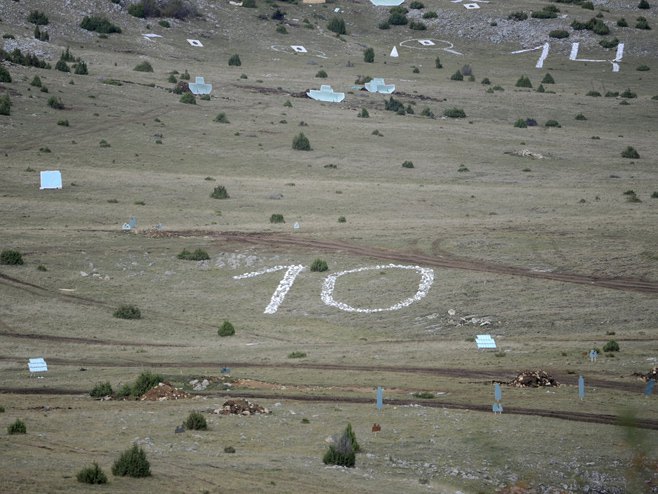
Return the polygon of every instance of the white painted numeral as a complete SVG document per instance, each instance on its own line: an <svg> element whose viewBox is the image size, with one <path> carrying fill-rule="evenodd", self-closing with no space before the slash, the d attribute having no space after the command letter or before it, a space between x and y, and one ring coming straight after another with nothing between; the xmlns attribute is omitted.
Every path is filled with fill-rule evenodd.
<svg viewBox="0 0 658 494"><path fill-rule="evenodd" d="M264 314L273 314L277 312L278 308L285 298L288 292L292 286L296 278L304 269L304 265L291 265L289 266L278 266L255 272L246 273L241 275L233 276L235 280L250 278L282 270L287 268L286 272L273 294L269 303L265 309Z"/></svg>

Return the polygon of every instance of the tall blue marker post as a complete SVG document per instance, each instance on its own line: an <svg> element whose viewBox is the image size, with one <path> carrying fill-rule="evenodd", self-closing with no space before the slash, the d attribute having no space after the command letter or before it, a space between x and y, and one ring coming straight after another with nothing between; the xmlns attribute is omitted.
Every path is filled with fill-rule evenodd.
<svg viewBox="0 0 658 494"><path fill-rule="evenodd" d="M645 397L648 398L653 392L655 385L656 381L654 379L650 379L647 383L644 393Z"/></svg>
<svg viewBox="0 0 658 494"><path fill-rule="evenodd" d="M377 403L377 408L380 414L383 408L383 387L379 386L377 389L377 399L376 397Z"/></svg>
<svg viewBox="0 0 658 494"><path fill-rule="evenodd" d="M494 386L494 392L495 402L492 407L492 410L494 414L502 414L503 410L503 406L500 402L502 398L502 393L501 388L499 383L495 383Z"/></svg>
<svg viewBox="0 0 658 494"><path fill-rule="evenodd" d="M581 375L578 380L578 384L579 392L578 390L580 400L583 400L585 396L585 386L584 377Z"/></svg>

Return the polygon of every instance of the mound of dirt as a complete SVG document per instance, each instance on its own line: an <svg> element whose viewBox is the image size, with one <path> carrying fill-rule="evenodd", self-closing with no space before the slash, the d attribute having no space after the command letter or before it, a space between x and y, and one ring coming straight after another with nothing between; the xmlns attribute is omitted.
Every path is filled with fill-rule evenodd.
<svg viewBox="0 0 658 494"><path fill-rule="evenodd" d="M221 408L214 410L214 413L224 415L228 415L232 414L237 415L242 415L246 416L258 414L270 414L271 412L266 408L243 399L239 399L237 400L229 400L225 402Z"/></svg>
<svg viewBox="0 0 658 494"><path fill-rule="evenodd" d="M518 376L507 384L516 387L556 387L560 385L556 380L545 371L541 370L526 370L516 375Z"/></svg>
<svg viewBox="0 0 658 494"><path fill-rule="evenodd" d="M176 388L167 382L159 383L159 384L140 397L140 401L156 401L175 400L189 398L192 396L181 389Z"/></svg>

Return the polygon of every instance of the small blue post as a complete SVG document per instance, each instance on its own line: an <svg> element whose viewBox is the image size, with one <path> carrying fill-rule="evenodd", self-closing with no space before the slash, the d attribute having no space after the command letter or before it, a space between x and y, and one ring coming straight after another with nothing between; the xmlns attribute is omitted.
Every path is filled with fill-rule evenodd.
<svg viewBox="0 0 658 494"><path fill-rule="evenodd" d="M379 412L381 412L383 408L383 389L380 385L377 389L377 408Z"/></svg>
<svg viewBox="0 0 658 494"><path fill-rule="evenodd" d="M653 392L654 387L656 382L654 379L650 379L647 383L644 393L645 397L649 397Z"/></svg>
<svg viewBox="0 0 658 494"><path fill-rule="evenodd" d="M581 400L583 400L585 395L585 386L584 377L581 375L578 380L579 394L580 401Z"/></svg>
<svg viewBox="0 0 658 494"><path fill-rule="evenodd" d="M502 398L502 393L501 388L499 383L495 383L495 387L494 391L495 399L497 402L500 402Z"/></svg>

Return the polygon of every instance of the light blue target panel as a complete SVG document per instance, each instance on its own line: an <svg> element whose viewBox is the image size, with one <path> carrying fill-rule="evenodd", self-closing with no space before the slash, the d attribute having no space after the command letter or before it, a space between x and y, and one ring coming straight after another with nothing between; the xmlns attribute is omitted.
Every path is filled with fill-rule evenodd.
<svg viewBox="0 0 658 494"><path fill-rule="evenodd" d="M205 83L203 76L197 76L194 83L189 83L189 88L192 93L196 95L201 95L210 94L212 90L212 85Z"/></svg>
<svg viewBox="0 0 658 494"><path fill-rule="evenodd" d="M395 84L385 84L384 79L382 78L374 78L365 84L365 88L368 92L372 92L384 94L392 94L395 90Z"/></svg>
<svg viewBox="0 0 658 494"><path fill-rule="evenodd" d="M383 389L382 387L378 387L377 390L377 407L379 411L381 411L383 407Z"/></svg>
<svg viewBox="0 0 658 494"><path fill-rule="evenodd" d="M37 358L30 358L28 362L28 368L31 374L34 373L47 372L48 370L47 364L43 357Z"/></svg>
<svg viewBox="0 0 658 494"><path fill-rule="evenodd" d="M502 393L501 388L499 383L495 383L494 391L495 399L497 402L501 401L502 397Z"/></svg>
<svg viewBox="0 0 658 494"><path fill-rule="evenodd" d="M57 170L52 171L40 171L40 190L49 189L62 189L62 179L61 172Z"/></svg>
<svg viewBox="0 0 658 494"><path fill-rule="evenodd" d="M647 382L644 393L645 396L648 397L652 395L655 386L656 380L652 379Z"/></svg>
<svg viewBox="0 0 658 494"><path fill-rule="evenodd" d="M476 335L475 342L478 349L496 349L496 344L494 338L487 334L485 335Z"/></svg>
<svg viewBox="0 0 658 494"><path fill-rule="evenodd" d="M578 380L579 396L580 400L584 399L585 395L585 384L584 377L581 375Z"/></svg>
<svg viewBox="0 0 658 494"><path fill-rule="evenodd" d="M330 85L321 85L320 89L316 90L312 89L307 92L307 94L310 98L318 101L329 102L339 102L343 101L345 97L345 93L339 92L335 92Z"/></svg>

